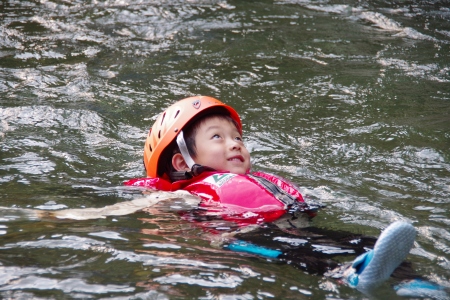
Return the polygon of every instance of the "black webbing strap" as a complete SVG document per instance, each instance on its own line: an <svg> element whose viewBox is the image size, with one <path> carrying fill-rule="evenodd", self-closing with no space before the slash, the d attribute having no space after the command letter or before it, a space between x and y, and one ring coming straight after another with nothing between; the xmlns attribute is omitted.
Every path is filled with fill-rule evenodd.
<svg viewBox="0 0 450 300"><path fill-rule="evenodd" d="M191 169L191 171L183 171L171 172L170 177L172 181L187 180L199 175L204 172L207 171L215 171L215 169L197 164L194 164Z"/></svg>

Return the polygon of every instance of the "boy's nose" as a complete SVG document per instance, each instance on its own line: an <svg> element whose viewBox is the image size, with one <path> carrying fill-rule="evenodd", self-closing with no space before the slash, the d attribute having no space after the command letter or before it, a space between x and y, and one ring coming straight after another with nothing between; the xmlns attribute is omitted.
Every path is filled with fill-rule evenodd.
<svg viewBox="0 0 450 300"><path fill-rule="evenodd" d="M231 149L234 150L240 150L241 146L240 145L237 141L233 140L232 139L231 145Z"/></svg>

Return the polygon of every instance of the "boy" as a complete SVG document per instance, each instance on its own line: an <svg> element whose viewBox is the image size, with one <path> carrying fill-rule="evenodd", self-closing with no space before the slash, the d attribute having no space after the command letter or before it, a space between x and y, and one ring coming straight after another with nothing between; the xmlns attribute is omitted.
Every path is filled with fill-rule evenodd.
<svg viewBox="0 0 450 300"><path fill-rule="evenodd" d="M258 224L277 220L287 212L291 214L291 221L296 220L299 212L305 212L312 217L321 205L310 203L305 203L300 193L294 185L273 175L261 172L250 173L250 155L242 140L242 124L239 116L234 109L211 97L188 97L167 108L158 118L148 134L144 150L144 164L148 178L129 180L126 185L142 186L165 191L185 190L204 199L201 204L204 217L218 217L235 222L239 225Z"/></svg>
<svg viewBox="0 0 450 300"><path fill-rule="evenodd" d="M135 179L128 181L126 185L140 186L167 191L185 190L202 198L199 210L195 213L197 220L209 220L218 218L236 223L240 227L245 225L275 222L285 219L284 224L295 228L295 223L301 215L314 216L320 205L305 202L297 188L292 184L276 176L262 172L250 173L250 155L242 140L242 124L239 116L234 109L211 97L200 96L187 98L179 101L168 108L157 118L147 137L144 150L144 164L148 178ZM365 253L362 245L352 247L353 240L344 245L353 254L363 253L343 275L349 284L362 290L376 286L388 278L394 270L405 258L413 244L416 232L412 225L397 221L384 231L373 250ZM281 250L257 246L247 240L257 240L259 245L258 236L250 237L244 233L239 233L234 237L246 238L247 242L240 240L233 240L225 247L235 251L251 253L293 262L314 273L324 273L339 265L329 260L327 256L319 257L308 256L307 252L311 250L311 245ZM324 237L323 233L303 229L310 242L312 236Z"/></svg>

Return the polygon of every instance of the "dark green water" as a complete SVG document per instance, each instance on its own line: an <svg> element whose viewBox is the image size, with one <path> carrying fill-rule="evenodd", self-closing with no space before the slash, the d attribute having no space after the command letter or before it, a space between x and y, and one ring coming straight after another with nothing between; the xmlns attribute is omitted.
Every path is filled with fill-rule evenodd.
<svg viewBox="0 0 450 300"><path fill-rule="evenodd" d="M0 206L43 209L101 207L139 197L140 191L125 189L120 186L125 179L143 176L142 152L145 136L157 113L178 99L201 94L214 96L235 107L243 118L246 143L252 154L253 169L276 173L298 184L306 198L324 202L329 206L312 221L313 226L376 235L392 221L401 219L413 222L419 234L409 259L418 273L448 287L450 275L450 3L446 1L194 1L17 1L2 1L0 10ZM360 292L319 276L310 275L284 264L216 249L211 244L212 237L188 222L181 219L165 205L146 212L91 221L35 221L4 212L0 212L0 298L19 299L111 299L286 299L365 298ZM397 297L387 283L377 296L386 300Z"/></svg>

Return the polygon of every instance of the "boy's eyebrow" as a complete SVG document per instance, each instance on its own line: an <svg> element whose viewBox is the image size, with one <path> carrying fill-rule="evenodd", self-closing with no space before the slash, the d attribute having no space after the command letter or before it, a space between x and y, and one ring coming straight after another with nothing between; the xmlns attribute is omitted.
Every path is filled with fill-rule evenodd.
<svg viewBox="0 0 450 300"><path fill-rule="evenodd" d="M218 129L216 128L221 129L222 127L223 126L215 125L210 125L212 126L208 126L205 131L207 131L213 129Z"/></svg>
<svg viewBox="0 0 450 300"><path fill-rule="evenodd" d="M223 126L215 125L212 125L208 126L205 130L205 132L216 129L220 129L224 128ZM237 128L233 128L237 131L236 132L240 134L238 129Z"/></svg>

